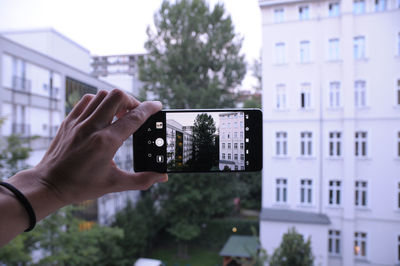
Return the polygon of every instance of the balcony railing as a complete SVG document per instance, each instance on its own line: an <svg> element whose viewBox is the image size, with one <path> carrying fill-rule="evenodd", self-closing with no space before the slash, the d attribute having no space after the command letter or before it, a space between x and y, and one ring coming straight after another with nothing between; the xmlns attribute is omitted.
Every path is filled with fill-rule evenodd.
<svg viewBox="0 0 400 266"><path fill-rule="evenodd" d="M12 83L12 89L17 91L30 92L31 90L31 80L28 80L28 79L16 76L13 76Z"/></svg>
<svg viewBox="0 0 400 266"><path fill-rule="evenodd" d="M12 126L12 134L19 135L25 137L29 137L30 135L30 126L29 124L25 124L13 123Z"/></svg>

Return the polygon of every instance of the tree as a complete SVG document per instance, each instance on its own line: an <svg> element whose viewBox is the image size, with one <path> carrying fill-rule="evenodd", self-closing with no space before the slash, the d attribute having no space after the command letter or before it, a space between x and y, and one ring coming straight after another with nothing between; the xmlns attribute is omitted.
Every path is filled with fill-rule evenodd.
<svg viewBox="0 0 400 266"><path fill-rule="evenodd" d="M309 266L313 265L314 261L314 257L312 254L311 245L311 241L309 238L306 242L302 235L298 233L294 227L290 229L283 235L283 239L280 245L274 252L271 258L270 262L270 266Z"/></svg>
<svg viewBox="0 0 400 266"><path fill-rule="evenodd" d="M155 208L151 193L146 192L138 201L134 206L132 202L128 201L127 205L116 215L115 220L112 226L123 230L124 234L123 238L118 240L118 245L122 248L123 258L121 261L121 265L131 265L133 259L144 255L152 245L152 241L163 226L163 224Z"/></svg>
<svg viewBox="0 0 400 266"><path fill-rule="evenodd" d="M123 231L118 228L103 227L93 223L89 223L76 218L75 214L76 207L69 206L58 211L42 221L35 230L40 231L39 247L44 250L45 256L39 261L39 265L118 265L120 260L123 256L122 251L117 241L123 237Z"/></svg>
<svg viewBox="0 0 400 266"><path fill-rule="evenodd" d="M155 32L147 28L148 40L145 45L148 54L139 59L139 78L145 83L144 90L154 93L165 105L175 108L200 108L233 107L235 98L231 91L240 84L246 72L246 67L244 56L240 54L242 40L234 31L234 27L230 16L226 14L223 4L217 4L211 10L204 0L178 0L174 3L164 0L159 11L154 15Z"/></svg>
<svg viewBox="0 0 400 266"><path fill-rule="evenodd" d="M216 150L215 139L215 135L216 129L215 122L211 115L204 113L197 115L194 123L193 130L194 159L194 166L196 170L201 171L209 171L215 164L215 158L209 154L215 154Z"/></svg>

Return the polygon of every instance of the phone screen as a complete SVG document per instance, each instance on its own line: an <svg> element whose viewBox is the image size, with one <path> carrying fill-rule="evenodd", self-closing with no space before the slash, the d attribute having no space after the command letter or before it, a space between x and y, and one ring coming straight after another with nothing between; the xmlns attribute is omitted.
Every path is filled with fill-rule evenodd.
<svg viewBox="0 0 400 266"><path fill-rule="evenodd" d="M249 109L241 110L179 110L161 111L149 119L134 135L134 157L135 171L183 172L216 172L249 171L261 170L262 166L262 115L260 110Z"/></svg>

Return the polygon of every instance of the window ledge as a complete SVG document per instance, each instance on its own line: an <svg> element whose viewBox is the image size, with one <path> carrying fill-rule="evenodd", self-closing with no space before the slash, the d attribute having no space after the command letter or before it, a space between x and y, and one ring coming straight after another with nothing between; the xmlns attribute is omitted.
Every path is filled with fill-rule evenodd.
<svg viewBox="0 0 400 266"><path fill-rule="evenodd" d="M280 108L282 109L278 108L274 108L273 111L276 112L288 112L291 110L287 108ZM400 110L400 107L399 108Z"/></svg>
<svg viewBox="0 0 400 266"><path fill-rule="evenodd" d="M326 107L326 110L328 111L332 111L339 112L337 111L342 111L345 109L341 106L337 106L339 107Z"/></svg>
<svg viewBox="0 0 400 266"><path fill-rule="evenodd" d="M368 57L365 57L361 58L354 58L354 61L358 63L358 62L361 63L365 63L369 61L369 58Z"/></svg>
<svg viewBox="0 0 400 266"><path fill-rule="evenodd" d="M307 108L299 108L298 111L303 112L313 112L316 110L313 108L309 107Z"/></svg>
<svg viewBox="0 0 400 266"><path fill-rule="evenodd" d="M328 254L329 258L332 259L342 259L342 255L340 254Z"/></svg>
<svg viewBox="0 0 400 266"><path fill-rule="evenodd" d="M299 160L314 160L317 158L314 156L300 156L296 158Z"/></svg>
<svg viewBox="0 0 400 266"><path fill-rule="evenodd" d="M341 156L329 156L325 159L327 160L334 161L342 161L345 159Z"/></svg>
<svg viewBox="0 0 400 266"><path fill-rule="evenodd" d="M340 205L329 205L325 207L328 209L335 210L341 210L344 208Z"/></svg>
<svg viewBox="0 0 400 266"><path fill-rule="evenodd" d="M310 65L314 63L313 61L308 61L304 62L298 61L297 64L301 66L302 65Z"/></svg>
<svg viewBox="0 0 400 266"><path fill-rule="evenodd" d="M366 105L367 106L363 106L357 107L356 105L355 110L358 111L362 111L371 109L370 106Z"/></svg>
<svg viewBox="0 0 400 266"><path fill-rule="evenodd" d="M357 262L368 263L369 265L370 261L366 258L355 258L354 261Z"/></svg>
<svg viewBox="0 0 400 266"><path fill-rule="evenodd" d="M289 204L287 203L280 203L276 202L271 206L275 207L284 208L290 208Z"/></svg>
<svg viewBox="0 0 400 266"><path fill-rule="evenodd" d="M367 207L359 206L355 206L355 210L357 211L366 212L371 212L371 209L370 208L366 206Z"/></svg>
<svg viewBox="0 0 400 266"><path fill-rule="evenodd" d="M342 63L342 59L327 59L326 62L329 63L335 64Z"/></svg>
<svg viewBox="0 0 400 266"><path fill-rule="evenodd" d="M354 158L358 161L369 161L373 159L371 157L363 156L357 156Z"/></svg>
<svg viewBox="0 0 400 266"><path fill-rule="evenodd" d="M289 156L278 156L276 155L272 157L273 159L282 160L288 160L292 158Z"/></svg>
<svg viewBox="0 0 400 266"><path fill-rule="evenodd" d="M290 64L286 63L274 63L273 66L278 67L282 67L287 66Z"/></svg>
<svg viewBox="0 0 400 266"><path fill-rule="evenodd" d="M313 204L305 204L301 203L296 206L299 208L303 208L310 209L315 208L317 207Z"/></svg>

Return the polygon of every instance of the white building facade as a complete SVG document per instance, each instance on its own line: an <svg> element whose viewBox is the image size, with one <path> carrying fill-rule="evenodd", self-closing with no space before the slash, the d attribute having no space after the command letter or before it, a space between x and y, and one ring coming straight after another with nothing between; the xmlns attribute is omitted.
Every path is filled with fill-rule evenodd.
<svg viewBox="0 0 400 266"><path fill-rule="evenodd" d="M219 169L223 170L228 167L231 170L244 170L245 155L244 148L244 112L230 112L228 113L224 113L219 115L219 126L218 130L220 139L219 140Z"/></svg>
<svg viewBox="0 0 400 266"><path fill-rule="evenodd" d="M260 236L263 247L271 254L280 243L282 235L294 225L300 233L311 239L316 265L394 265L400 263L400 2L396 0L297 1L261 0L263 47L262 58L263 74L264 158L262 212L260 218Z"/></svg>
<svg viewBox="0 0 400 266"><path fill-rule="evenodd" d="M67 112L72 108L74 103L79 100L83 93L96 93L98 89L112 90L115 86L90 76L90 53L85 49L54 30L50 29L42 29L17 32L8 32L0 37L0 117L5 119L0 131L0 138L15 134L23 138L36 137L29 141L29 146L32 150L29 159L24 163L28 166L35 166L41 159L55 136L60 125ZM110 224L115 213L125 206L127 197L135 201L140 192L134 191L115 193L107 195L97 201L87 202L89 219L94 219L103 224ZM133 161L132 140L128 139L117 153L114 159L117 165L122 169L133 172ZM67 62L61 61L67 58Z"/></svg>
<svg viewBox="0 0 400 266"><path fill-rule="evenodd" d="M166 133L167 147L167 163L174 163L174 167L180 167L184 164L186 164L189 160L193 158L193 126L183 126L178 122L172 119L167 119ZM179 149L176 148L179 147Z"/></svg>

